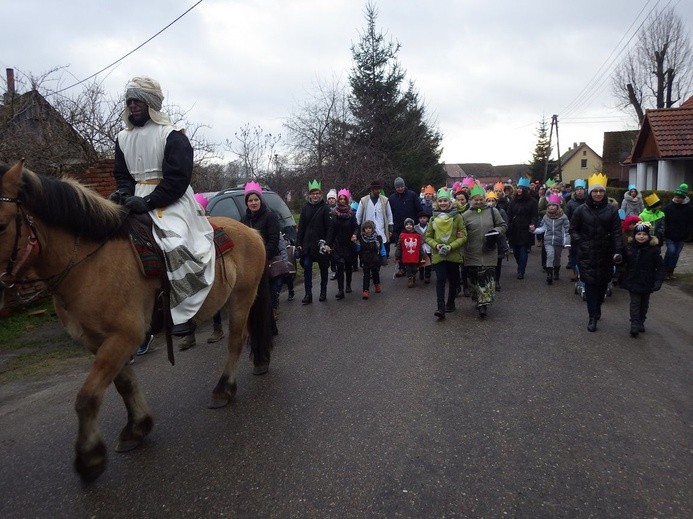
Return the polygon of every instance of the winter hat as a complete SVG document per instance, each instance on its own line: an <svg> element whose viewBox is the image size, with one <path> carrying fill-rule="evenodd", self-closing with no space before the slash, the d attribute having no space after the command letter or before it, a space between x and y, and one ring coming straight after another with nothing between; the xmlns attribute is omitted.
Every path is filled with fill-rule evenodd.
<svg viewBox="0 0 693 519"><path fill-rule="evenodd" d="M519 179L517 183L517 187L524 188L529 188L530 184L530 180L528 178L524 177L523 177Z"/></svg>
<svg viewBox="0 0 693 519"><path fill-rule="evenodd" d="M394 181L394 187L396 188L401 187L405 187L405 183L403 179L401 177L397 177Z"/></svg>
<svg viewBox="0 0 693 519"><path fill-rule="evenodd" d="M643 199L645 203L648 208L652 208L656 206L661 203L661 201L656 193L652 193Z"/></svg>
<svg viewBox="0 0 693 519"><path fill-rule="evenodd" d="M608 181L607 177L602 173L595 173L588 178L588 193L590 193L595 189L601 189L606 190L606 186Z"/></svg>
<svg viewBox="0 0 693 519"><path fill-rule="evenodd" d="M414 220L411 218L406 218L403 223L404 227L405 225L405 228L408 223L414 226L415 224Z"/></svg>
<svg viewBox="0 0 693 519"><path fill-rule="evenodd" d="M583 179L576 179L574 183L574 189L585 189L586 187L586 181Z"/></svg>
<svg viewBox="0 0 693 519"><path fill-rule="evenodd" d="M365 220L361 226L361 230L363 231L368 227L372 228L375 232L376 227L374 222L371 220Z"/></svg>
<svg viewBox="0 0 693 519"><path fill-rule="evenodd" d="M328 199L332 198L337 199L337 191L333 188L329 190L327 194L326 199Z"/></svg>
<svg viewBox="0 0 693 519"><path fill-rule="evenodd" d="M650 223L646 222L640 222L634 226L633 230L633 234L635 234L639 232L644 232L649 234L651 228Z"/></svg>
<svg viewBox="0 0 693 519"><path fill-rule="evenodd" d="M245 201L247 205L248 197L252 194L256 194L262 202L262 189L259 183L254 181L250 181L245 184L244 191Z"/></svg>
<svg viewBox="0 0 693 519"><path fill-rule="evenodd" d="M641 221L640 217L636 215L629 215L623 220L622 225L622 231L626 232L635 224L636 224Z"/></svg>
<svg viewBox="0 0 693 519"><path fill-rule="evenodd" d="M674 196L678 196L684 198L688 195L687 194L689 187L687 184L683 183L674 192Z"/></svg>
<svg viewBox="0 0 693 519"><path fill-rule="evenodd" d="M552 194L547 197L548 203L550 205L555 204L553 205L558 205L560 206L562 202L562 198L560 195L556 194Z"/></svg>

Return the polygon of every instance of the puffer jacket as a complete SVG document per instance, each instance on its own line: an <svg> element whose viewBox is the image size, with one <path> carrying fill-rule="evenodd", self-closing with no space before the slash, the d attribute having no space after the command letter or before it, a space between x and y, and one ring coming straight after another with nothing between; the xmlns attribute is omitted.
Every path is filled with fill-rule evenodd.
<svg viewBox="0 0 693 519"><path fill-rule="evenodd" d="M606 285L612 277L613 271L613 255L617 253L623 254L623 244L620 219L617 209L612 206L606 198L597 204L592 198L588 197L587 201L575 211L570 221L570 229L571 245L575 250L580 276L585 283L597 285Z"/></svg>
<svg viewBox="0 0 693 519"><path fill-rule="evenodd" d="M625 211L625 216L634 215L638 216L644 209L644 203L639 192L635 197L631 196L629 192L626 192L621 206L621 210Z"/></svg>
<svg viewBox="0 0 693 519"><path fill-rule="evenodd" d="M573 214L577 208L584 204L586 200L586 193L582 198L578 198L574 192L570 199L566 204L565 213L569 220L571 219Z"/></svg>
<svg viewBox="0 0 693 519"><path fill-rule="evenodd" d="M493 248L488 248L484 247L485 238L484 234L492 229L498 230L501 235L506 234L507 228L505 221L499 211L495 208L486 206L482 208L471 208L466 211L462 215L467 232L467 241L464 248L464 260L465 266L496 266L498 257L498 248L496 243Z"/></svg>
<svg viewBox="0 0 693 519"><path fill-rule="evenodd" d="M652 237L648 243L640 244L631 239L626 251L625 264L625 271L620 281L620 286L631 292L645 294L651 293L658 284L660 288L666 272L664 268L659 246L656 238Z"/></svg>
<svg viewBox="0 0 693 519"><path fill-rule="evenodd" d="M552 216L548 213L543 216L540 227L535 230L537 234L544 232L544 244L554 246L565 247L570 246L569 219L560 208L556 214Z"/></svg>
<svg viewBox="0 0 693 519"><path fill-rule="evenodd" d="M463 219L461 215L457 214L457 209L453 206L449 211L445 212L439 211L435 211L432 219L430 220L425 233L425 241L431 248L431 258L432 264L436 264L442 261L446 261L458 263L462 263L463 259L462 251L462 247L466 242L467 238L467 234ZM438 244L448 244L451 248L450 252L444 256L439 253L437 247Z"/></svg>

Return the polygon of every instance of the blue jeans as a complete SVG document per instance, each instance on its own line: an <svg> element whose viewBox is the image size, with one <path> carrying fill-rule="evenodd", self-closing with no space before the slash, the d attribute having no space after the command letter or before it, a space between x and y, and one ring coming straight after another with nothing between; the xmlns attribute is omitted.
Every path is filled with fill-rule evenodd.
<svg viewBox="0 0 693 519"><path fill-rule="evenodd" d="M684 245L684 240L676 241L669 239L665 239L666 252L664 259L664 266L665 270L669 273L673 272L677 264L679 257Z"/></svg>
<svg viewBox="0 0 693 519"><path fill-rule="evenodd" d="M513 254L517 263L517 272L524 275L528 259L528 247L523 245L513 245Z"/></svg>
<svg viewBox="0 0 693 519"><path fill-rule="evenodd" d="M311 257L308 255L302 258L301 263L304 269L304 286L306 295L312 294L312 271L313 261ZM326 292L328 281L329 262L325 261L322 262L318 262L320 273L320 283L321 293Z"/></svg>

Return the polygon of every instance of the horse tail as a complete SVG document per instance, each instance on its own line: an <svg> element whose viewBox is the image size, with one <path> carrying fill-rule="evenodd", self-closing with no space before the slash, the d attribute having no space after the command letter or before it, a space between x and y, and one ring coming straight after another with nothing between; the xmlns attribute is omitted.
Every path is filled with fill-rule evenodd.
<svg viewBox="0 0 693 519"><path fill-rule="evenodd" d="M265 271L259 284L256 297L250 310L248 326L248 330L250 339L250 354L254 364L257 367L269 364L271 351L273 344L272 322L273 320L271 304L270 284L267 272Z"/></svg>

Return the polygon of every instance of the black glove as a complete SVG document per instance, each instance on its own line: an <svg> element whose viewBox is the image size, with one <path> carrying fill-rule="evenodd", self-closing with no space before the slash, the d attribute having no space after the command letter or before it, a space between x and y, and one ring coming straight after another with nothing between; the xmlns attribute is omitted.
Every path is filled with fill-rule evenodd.
<svg viewBox="0 0 693 519"><path fill-rule="evenodd" d="M662 282L655 282L654 286L653 287L653 292L659 291L660 290L662 286Z"/></svg>
<svg viewBox="0 0 693 519"><path fill-rule="evenodd" d="M137 196L130 196L124 203L125 207L135 214L142 214L147 212L150 210L149 206L145 200L141 197Z"/></svg>
<svg viewBox="0 0 693 519"><path fill-rule="evenodd" d="M132 195L122 190L117 190L108 196L108 200L120 205L124 205L126 200Z"/></svg>

